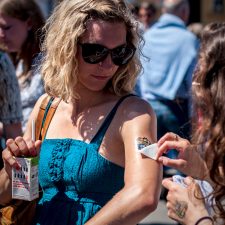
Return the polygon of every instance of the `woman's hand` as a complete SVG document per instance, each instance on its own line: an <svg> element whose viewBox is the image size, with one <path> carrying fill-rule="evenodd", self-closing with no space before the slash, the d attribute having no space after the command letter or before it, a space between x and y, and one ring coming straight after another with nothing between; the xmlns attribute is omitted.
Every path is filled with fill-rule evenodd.
<svg viewBox="0 0 225 225"><path fill-rule="evenodd" d="M11 173L12 167L17 169L21 168L20 167L15 158L16 157L34 157L38 155L40 150L41 143L43 143L40 140L36 141L35 142L30 139L25 139L22 137L18 137L14 139L9 139L6 141L6 145L7 147L2 153L2 157L4 162L4 166L5 170L10 178L11 178Z"/></svg>
<svg viewBox="0 0 225 225"><path fill-rule="evenodd" d="M172 219L177 221L182 224L188 225L192 225L196 223L200 217L208 216L208 213L205 207L204 201L199 185L195 182L193 178L189 177L185 177L184 181L187 186L188 187L183 187L180 185L174 182L169 178L163 180L162 185L166 188L168 189L167 202L168 216ZM212 224L210 220L205 224Z"/></svg>
<svg viewBox="0 0 225 225"><path fill-rule="evenodd" d="M195 149L191 147L191 145L189 141L180 137L172 132L165 134L158 142L158 147L159 147L156 159L164 165L164 166L168 166L178 170L187 175L200 179L206 178L207 172L206 174L207 168L205 164L205 163L199 154ZM165 156L162 156L162 155L172 149L176 149L179 153L177 159L171 159Z"/></svg>

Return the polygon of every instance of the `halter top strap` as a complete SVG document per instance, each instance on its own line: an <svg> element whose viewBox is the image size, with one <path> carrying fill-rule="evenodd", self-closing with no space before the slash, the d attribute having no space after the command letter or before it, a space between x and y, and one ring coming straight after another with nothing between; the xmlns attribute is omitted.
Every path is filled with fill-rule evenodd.
<svg viewBox="0 0 225 225"><path fill-rule="evenodd" d="M132 96L136 96L133 94L129 94L127 95L126 95L120 98L118 101L107 116L106 118L99 129L96 134L91 141L91 143L96 143L99 147L101 143L106 132L114 117L119 106L123 101L125 99L128 97Z"/></svg>

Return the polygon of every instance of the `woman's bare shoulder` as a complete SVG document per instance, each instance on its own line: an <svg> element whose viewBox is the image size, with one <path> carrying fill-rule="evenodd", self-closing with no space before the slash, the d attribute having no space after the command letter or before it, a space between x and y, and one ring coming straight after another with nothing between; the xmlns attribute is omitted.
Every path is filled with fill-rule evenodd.
<svg viewBox="0 0 225 225"><path fill-rule="evenodd" d="M154 111L149 103L143 99L137 96L130 96L125 99L121 105L120 110L120 115L127 119L130 119L135 116L139 116L148 114L149 116L153 116L154 118L155 114Z"/></svg>

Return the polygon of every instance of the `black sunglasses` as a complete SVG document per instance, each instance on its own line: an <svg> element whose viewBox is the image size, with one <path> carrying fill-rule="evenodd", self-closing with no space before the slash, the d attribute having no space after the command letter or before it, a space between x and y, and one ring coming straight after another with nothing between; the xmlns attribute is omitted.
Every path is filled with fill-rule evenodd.
<svg viewBox="0 0 225 225"><path fill-rule="evenodd" d="M111 58L112 60L115 65L119 66L127 64L131 59L133 56L136 50L135 46L132 44L125 44L112 49L107 48L102 45L93 43L79 43L79 44L82 48L82 56L85 62L92 64L96 64L100 62L104 61L110 52Z"/></svg>

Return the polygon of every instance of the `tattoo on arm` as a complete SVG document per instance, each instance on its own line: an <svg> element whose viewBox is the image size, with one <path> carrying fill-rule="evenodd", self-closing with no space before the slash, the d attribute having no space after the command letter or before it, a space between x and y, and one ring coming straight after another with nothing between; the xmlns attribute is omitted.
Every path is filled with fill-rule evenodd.
<svg viewBox="0 0 225 225"><path fill-rule="evenodd" d="M150 140L147 139L149 138L143 137L138 137L136 140L138 150L140 150L145 147L151 144L152 144Z"/></svg>

